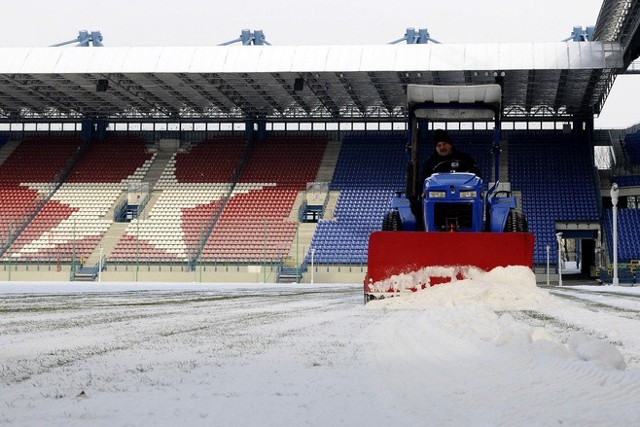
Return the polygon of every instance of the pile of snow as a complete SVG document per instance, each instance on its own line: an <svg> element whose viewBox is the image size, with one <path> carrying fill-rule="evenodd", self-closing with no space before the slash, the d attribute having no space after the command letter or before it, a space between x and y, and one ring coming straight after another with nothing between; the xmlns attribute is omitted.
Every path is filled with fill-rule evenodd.
<svg viewBox="0 0 640 427"><path fill-rule="evenodd" d="M408 290L395 297L372 301L367 305L367 309L404 310L425 310L424 321L435 328L444 328L447 332L466 339L475 339L491 342L498 347L517 347L518 351L542 354L554 358L592 361L604 369L625 369L626 365L623 357L616 347L609 343L580 332L570 332L564 342L544 328L527 326L514 318L514 313L520 311L536 312L545 309L562 310L565 303L537 286L534 273L528 268L520 266L496 267L488 272L475 269L466 269L462 280L456 280L456 269L445 269L438 267L429 267L416 272L390 278L389 281L403 286L408 289L428 280L428 276L438 275L447 270L453 281L413 292Z"/></svg>
<svg viewBox="0 0 640 427"><path fill-rule="evenodd" d="M398 290L402 293L402 297L375 301L369 304L369 308L420 308L450 306L461 306L481 304L495 311L516 310L533 310L545 305L551 304L555 300L550 297L549 293L537 287L534 273L529 268L521 266L511 266L507 267L497 267L488 272L472 268L466 268L462 274L466 279L457 280L455 276L461 272L458 268L450 267L428 267L415 272L395 276L375 284L375 291L392 288ZM451 277L451 282L441 284L415 292L408 290L429 282L429 277Z"/></svg>

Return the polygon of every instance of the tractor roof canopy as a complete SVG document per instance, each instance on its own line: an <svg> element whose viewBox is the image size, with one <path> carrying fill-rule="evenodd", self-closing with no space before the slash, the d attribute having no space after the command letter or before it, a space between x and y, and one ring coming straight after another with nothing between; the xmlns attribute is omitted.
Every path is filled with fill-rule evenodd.
<svg viewBox="0 0 640 427"><path fill-rule="evenodd" d="M413 117L435 120L453 120L460 121L493 120L500 109L502 90L499 84L473 85L420 85L408 84L407 89L407 97L408 105Z"/></svg>

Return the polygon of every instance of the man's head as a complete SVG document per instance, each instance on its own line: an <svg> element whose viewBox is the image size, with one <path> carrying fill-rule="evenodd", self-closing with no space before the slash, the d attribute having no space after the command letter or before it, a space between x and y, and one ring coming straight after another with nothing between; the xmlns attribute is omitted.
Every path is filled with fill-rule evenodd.
<svg viewBox="0 0 640 427"><path fill-rule="evenodd" d="M452 153L453 148L451 139L449 135L445 130L441 129L437 129L434 133L433 140L435 147L436 152L441 156L446 156Z"/></svg>

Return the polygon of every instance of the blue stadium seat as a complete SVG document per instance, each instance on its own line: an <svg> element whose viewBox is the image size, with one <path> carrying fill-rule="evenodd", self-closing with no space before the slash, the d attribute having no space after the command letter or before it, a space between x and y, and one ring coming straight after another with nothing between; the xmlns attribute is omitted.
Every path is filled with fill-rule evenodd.
<svg viewBox="0 0 640 427"><path fill-rule="evenodd" d="M543 265L546 261L546 246L550 245L552 249L552 260L557 258L555 239L555 221L599 221L598 196L595 176L593 172L591 155L587 144L572 141L572 136L558 131L545 131L527 132L514 131L509 134L509 176L513 191L522 191L522 208L529 221L529 228L535 235L534 263Z"/></svg>

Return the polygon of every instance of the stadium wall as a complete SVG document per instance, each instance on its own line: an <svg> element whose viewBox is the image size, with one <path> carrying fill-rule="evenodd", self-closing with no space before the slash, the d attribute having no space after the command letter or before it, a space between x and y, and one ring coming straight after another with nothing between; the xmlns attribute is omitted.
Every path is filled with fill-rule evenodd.
<svg viewBox="0 0 640 427"><path fill-rule="evenodd" d="M121 264L116 267L112 266L103 271L100 278L100 282L171 282L194 283L276 283L276 274L274 269L267 267L266 277L262 266L240 266L236 265L218 266L203 266L190 271L189 267L160 265L140 266L136 276L136 264ZM0 281L30 281L34 282L57 281L69 281L71 269L69 264L58 265L52 264L21 264L3 265L0 269ZM363 283L366 272L366 266L339 265L325 266L314 266L313 279L310 268L304 273L299 283L334 283Z"/></svg>

